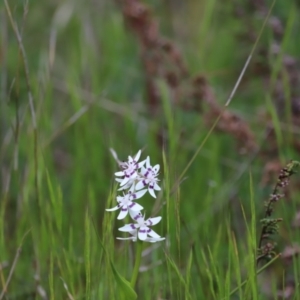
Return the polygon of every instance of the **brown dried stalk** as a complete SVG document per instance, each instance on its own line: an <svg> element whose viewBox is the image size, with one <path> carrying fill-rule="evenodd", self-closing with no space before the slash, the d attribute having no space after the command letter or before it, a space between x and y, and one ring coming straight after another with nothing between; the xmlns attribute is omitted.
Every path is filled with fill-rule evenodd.
<svg viewBox="0 0 300 300"><path fill-rule="evenodd" d="M121 6L125 22L131 31L136 35L141 51L141 59L145 72L149 110L152 115L157 115L161 110L161 97L160 90L157 84L157 79L161 79L166 82L171 91L173 105L185 110L196 111L204 114L203 105L207 106L207 112L205 113L206 125L210 128L214 120L221 114L220 122L215 126L219 131L224 132L233 136L242 150L242 152L254 152L257 147L255 137L247 123L234 113L228 110L222 114L223 107L217 103L213 90L204 75L194 77L190 74L179 49L175 45L160 34L158 24L151 12L149 8L138 0L124 0L118 2Z"/></svg>

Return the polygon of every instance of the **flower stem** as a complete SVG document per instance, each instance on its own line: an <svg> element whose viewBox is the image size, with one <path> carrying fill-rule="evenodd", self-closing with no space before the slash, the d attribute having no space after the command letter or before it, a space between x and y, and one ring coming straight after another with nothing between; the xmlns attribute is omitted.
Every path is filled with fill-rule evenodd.
<svg viewBox="0 0 300 300"><path fill-rule="evenodd" d="M131 285L133 289L134 289L138 275L139 271L139 269L141 261L143 245L143 241L139 240L137 240L137 247L135 263L131 280Z"/></svg>

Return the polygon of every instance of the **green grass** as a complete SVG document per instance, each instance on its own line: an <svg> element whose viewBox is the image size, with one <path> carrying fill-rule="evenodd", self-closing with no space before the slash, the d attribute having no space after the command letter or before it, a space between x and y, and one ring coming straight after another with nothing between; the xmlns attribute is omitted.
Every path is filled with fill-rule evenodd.
<svg viewBox="0 0 300 300"><path fill-rule="evenodd" d="M299 128L293 128L291 111L292 89L285 76L284 84L285 105L279 115L272 93L286 53L299 59L300 39L296 31L300 12L296 2L277 1L272 14L283 20L284 31L280 55L270 57L270 87L266 90L262 78L254 75L252 61L228 108L243 117L254 133L261 151L255 154L240 154L234 137L206 126L205 112L187 111L172 103L173 95L163 78L157 81L162 100L156 116L149 110L143 67L136 38L125 24L117 1L58 1L49 3L8 0L13 22L18 26L27 59L29 75L25 72L23 58L3 0L0 4L0 99L0 166L1 170L0 203L0 292L8 283L6 299L120 299L121 290L128 289L125 299L130 297L130 284L135 258L136 244L114 239L124 234L116 230L124 224L116 219L117 214L105 212L105 208L112 207L117 193L114 178L117 166L108 148L114 148L121 160L143 148L143 159L150 155L152 163L159 163L162 191L155 201L149 195L142 200L147 216L163 215L163 220L154 229L167 240L146 246L135 290L139 299L266 299L266 289L271 299L277 299L278 290L284 290L284 278L291 279L299 287L299 261L295 256L287 267L280 257L257 275L256 246L264 210L264 203L271 191L277 175L265 185L261 185L265 164L279 159L284 166L290 159L299 160L299 152L292 144L299 139ZM244 40L238 35L246 31L250 17L256 36L262 28L264 19L246 10L246 18L234 18L234 5L229 2L210 1L162 4L151 0L145 2L153 8L153 15L159 19L161 32L179 46L191 74L203 74L207 77L220 106L225 104L255 43ZM290 225L299 206L298 196L299 174L291 178L288 199L277 203L274 215L284 219L276 239L278 252L300 240L299 231ZM257 48L269 48L275 38L267 25L253 55L254 62L259 56ZM262 112L275 127L274 143L277 151L270 151L265 141L266 124ZM28 91L32 94L34 107L30 107ZM298 289L291 299L299 299Z"/></svg>

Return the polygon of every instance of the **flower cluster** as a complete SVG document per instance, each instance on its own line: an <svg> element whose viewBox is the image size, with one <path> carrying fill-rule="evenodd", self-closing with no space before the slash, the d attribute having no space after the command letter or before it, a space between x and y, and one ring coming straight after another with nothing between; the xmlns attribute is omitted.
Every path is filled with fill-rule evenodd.
<svg viewBox="0 0 300 300"><path fill-rule="evenodd" d="M116 180L119 184L119 188L118 191L122 191L123 195L115 197L118 204L115 207L105 210L110 211L120 210L118 217L119 220L125 218L128 213L134 222L119 228L120 231L127 232L132 236L125 238L117 238L121 240L130 240L134 241L140 240L148 242L157 242L165 239L152 230L150 227L157 224L161 219L161 217L150 218L145 221L145 216L141 215L142 206L135 201L143 197L148 192L152 197L156 198L155 191L161 190L158 184L159 179L158 178L160 166L159 165L151 166L149 156L144 160L140 162L139 161L141 154L141 150L133 157L129 156L127 161L123 162L119 160L115 151L111 148L111 153L117 162L121 170L115 173Z"/></svg>

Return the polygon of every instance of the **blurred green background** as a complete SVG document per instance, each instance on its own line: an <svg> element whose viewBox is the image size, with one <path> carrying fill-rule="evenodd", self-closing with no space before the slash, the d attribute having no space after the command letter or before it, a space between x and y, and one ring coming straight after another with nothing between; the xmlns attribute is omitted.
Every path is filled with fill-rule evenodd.
<svg viewBox="0 0 300 300"><path fill-rule="evenodd" d="M299 24L300 20L299 1L277 0L256 47L251 61L233 99L191 165L186 167L220 114L257 39L272 3L264 0L234 1L197 0L181 1L94 0L84 1L25 1L9 0L0 3L0 70L1 74L0 141L1 192L0 241L0 279L2 291L12 269L12 273L5 299L119 299L108 260L108 255L123 276L130 278L134 249L130 243L116 242L117 228L123 224L104 211L114 200L114 174L118 168L108 149L113 147L122 161L143 148L143 159L150 155L152 164L161 164L160 180L163 188L156 201L149 198L143 202L147 215L163 215L162 224L155 227L156 232L166 237L166 242L155 244L143 259L144 271L140 275L137 287L138 299L278 299L289 287L292 292L289 299L297 299L299 261L291 254L289 262L282 259L260 276L256 287L249 287L232 296L228 293L246 278L253 251L248 241L254 238L247 229L252 219L260 230L259 219L263 217L264 203L270 193L280 170L290 159L299 159L300 145L300 82L299 61L300 47ZM300 237L296 217L299 206L299 176L292 179L287 197L276 206L275 215L284 219L276 240L278 253L290 248L298 253L296 244ZM14 269L13 262L24 235L28 230ZM103 253L102 242L110 255ZM163 151L167 159L163 163Z"/></svg>

